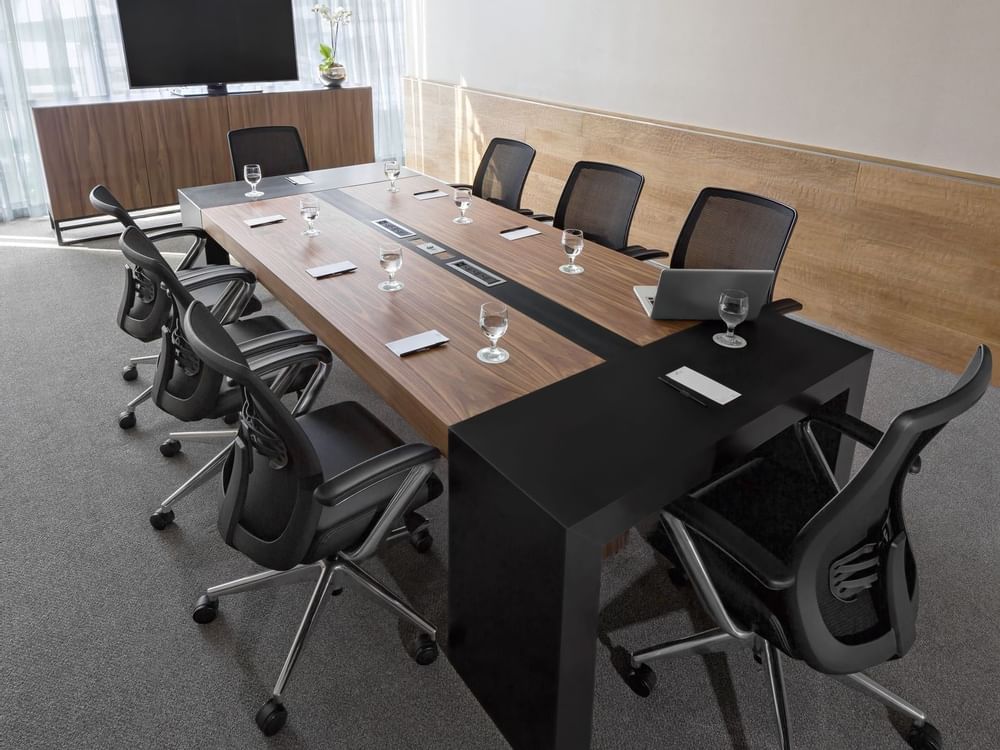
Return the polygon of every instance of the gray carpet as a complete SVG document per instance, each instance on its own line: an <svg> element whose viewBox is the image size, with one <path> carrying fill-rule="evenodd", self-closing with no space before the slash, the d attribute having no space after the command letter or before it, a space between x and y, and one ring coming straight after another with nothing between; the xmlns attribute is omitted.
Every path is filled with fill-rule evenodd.
<svg viewBox="0 0 1000 750"><path fill-rule="evenodd" d="M124 433L113 422L122 405L150 381L148 367L134 384L117 376L124 357L144 351L113 325L122 281L120 255L93 250L58 249L18 235L47 236L47 224L19 222L0 227L0 376L6 392L0 404L0 568L3 578L0 623L0 681L6 698L0 712L0 748L504 748L504 741L444 657L428 668L416 667L403 647L411 632L351 588L325 611L285 695L290 721L281 734L268 740L258 733L252 715L268 696L308 596L308 584L223 599L219 619L205 628L191 622L189 607L205 586L249 574L253 566L221 542L215 529L214 483L177 505L177 526L158 535L146 520L156 502L212 455L216 446L190 444L176 459L163 459L155 448L175 422L147 403L138 409L138 428ZM994 388L974 412L953 423L924 454L924 473L909 480L905 506L922 579L918 643L904 660L875 669L873 675L927 711L952 748L1000 747L996 716L1000 643L998 458L1000 393ZM611 649L641 646L690 632L705 619L690 595L670 586L665 563L634 535L631 545L605 565L593 743L594 748L777 748L764 672L747 654L687 658L659 664L660 687L647 701L634 697L611 666ZM836 683L786 660L793 735L797 748L901 748L905 722ZM446 609L447 498L428 506L436 546L424 557L402 543L387 550L368 568L443 627ZM947 391L954 377L890 352L877 350L865 417L883 426L898 410ZM417 436L351 372L339 364L321 402L356 398L407 437ZM264 312L289 316L269 300Z"/></svg>

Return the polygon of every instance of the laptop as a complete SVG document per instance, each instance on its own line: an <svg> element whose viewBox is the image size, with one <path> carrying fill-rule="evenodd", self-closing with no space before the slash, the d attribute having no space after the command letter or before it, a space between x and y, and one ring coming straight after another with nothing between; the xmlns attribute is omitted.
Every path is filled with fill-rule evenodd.
<svg viewBox="0 0 1000 750"><path fill-rule="evenodd" d="M749 308L747 320L754 320L767 300L774 278L774 272L766 270L718 269L663 269L657 286L634 286L634 291L647 314L654 320L713 320L719 317L718 301L724 289L739 289L747 292L749 299Z"/></svg>

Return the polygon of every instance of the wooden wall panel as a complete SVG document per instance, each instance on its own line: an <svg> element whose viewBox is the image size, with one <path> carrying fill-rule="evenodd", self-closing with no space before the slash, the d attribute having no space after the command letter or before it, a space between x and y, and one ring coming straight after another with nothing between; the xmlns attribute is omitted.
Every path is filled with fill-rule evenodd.
<svg viewBox="0 0 1000 750"><path fill-rule="evenodd" d="M102 103L65 107L39 107L32 109L45 172L52 214L58 218L74 218L95 214L89 202L89 190L98 183L106 184L126 206L145 209L151 205L143 149L143 140L137 111L127 104Z"/></svg>
<svg viewBox="0 0 1000 750"><path fill-rule="evenodd" d="M800 216L777 284L777 295L795 297L804 303L806 317L951 371L961 370L977 343L986 343L1000 353L1000 182L785 144L525 100L413 79L405 79L406 149L407 165L448 181L471 181L485 146L495 135L517 138L532 144L538 152L522 201L524 206L551 213L573 164L582 158L617 163L640 171L648 178L632 229L631 241L669 251L700 188L715 185L757 192L795 206ZM993 382L1000 385L1000 367Z"/></svg>
<svg viewBox="0 0 1000 750"><path fill-rule="evenodd" d="M370 87L346 88L332 90L324 89L272 93L267 96L228 96L230 129L275 124L290 124L299 128L311 169L346 166L374 161L374 146L372 95Z"/></svg>
<svg viewBox="0 0 1000 750"><path fill-rule="evenodd" d="M145 158L149 181L150 205L166 205L176 202L176 189L192 185L221 183L231 180L232 171L226 136L229 126L227 104L224 97L175 98L135 102L135 107L141 124Z"/></svg>

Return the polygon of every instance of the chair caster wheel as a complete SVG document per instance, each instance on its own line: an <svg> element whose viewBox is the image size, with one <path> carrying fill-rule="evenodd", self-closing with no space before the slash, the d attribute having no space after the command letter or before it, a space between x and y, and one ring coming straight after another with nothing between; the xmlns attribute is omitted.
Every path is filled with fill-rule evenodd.
<svg viewBox="0 0 1000 750"><path fill-rule="evenodd" d="M125 411L121 413L118 418L118 426L122 429L126 430L134 428L136 424L136 419L134 413Z"/></svg>
<svg viewBox="0 0 1000 750"><path fill-rule="evenodd" d="M645 698L650 696L657 683L657 677L655 672L646 664L640 664L639 666L630 668L624 678L627 685L639 696Z"/></svg>
<svg viewBox="0 0 1000 750"><path fill-rule="evenodd" d="M138 372L136 367L134 364L130 364L122 368L122 376L123 380L128 381L132 381L136 380L138 376Z"/></svg>
<svg viewBox="0 0 1000 750"><path fill-rule="evenodd" d="M409 539L410 543L418 553L423 554L429 551L433 544L433 537L426 528L422 528L417 531L410 534Z"/></svg>
<svg viewBox="0 0 1000 750"><path fill-rule="evenodd" d="M192 615L193 620L197 623L202 625L210 623L216 618L219 606L218 599L211 599L206 595L202 595L197 601L194 609Z"/></svg>
<svg viewBox="0 0 1000 750"><path fill-rule="evenodd" d="M910 729L907 738L907 742L912 749L916 750L941 750L943 747L943 741L939 730L933 725L928 722L919 725L914 723Z"/></svg>
<svg viewBox="0 0 1000 750"><path fill-rule="evenodd" d="M277 698L272 697L260 708L256 715L255 720L258 727L265 736L272 736L283 728L287 720L287 711Z"/></svg>
<svg viewBox="0 0 1000 750"><path fill-rule="evenodd" d="M340 596L344 591L344 587L339 587L341 588L335 588L330 590L330 595L334 597Z"/></svg>
<svg viewBox="0 0 1000 750"><path fill-rule="evenodd" d="M670 568L667 575L676 588L684 588L690 585L690 580L684 570L680 568Z"/></svg>
<svg viewBox="0 0 1000 750"><path fill-rule="evenodd" d="M177 455L181 450L182 447L181 442L173 438L169 438L159 445L159 452L165 457L172 457Z"/></svg>
<svg viewBox="0 0 1000 750"><path fill-rule="evenodd" d="M439 648L436 640L426 633L420 633L415 640L414 645L414 659L418 665L425 666L432 664L437 659L439 652Z"/></svg>
<svg viewBox="0 0 1000 750"><path fill-rule="evenodd" d="M162 531L172 524L176 514L171 509L163 509L161 508L151 514L149 519L151 526L158 531Z"/></svg>
<svg viewBox="0 0 1000 750"><path fill-rule="evenodd" d="M239 416L238 412L233 414L225 415L223 418L224 423L228 425L232 425L236 424L239 420Z"/></svg>

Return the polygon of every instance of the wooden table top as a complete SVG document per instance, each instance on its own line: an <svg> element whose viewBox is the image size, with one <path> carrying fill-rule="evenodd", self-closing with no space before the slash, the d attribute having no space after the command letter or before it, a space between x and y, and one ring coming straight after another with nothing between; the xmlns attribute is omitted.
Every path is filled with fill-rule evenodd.
<svg viewBox="0 0 1000 750"><path fill-rule="evenodd" d="M234 258L257 275L259 281L433 445L447 452L448 427L602 363L602 358L509 304L510 326L500 345L510 352L510 360L497 366L478 362L476 352L488 343L477 324L480 304L495 298L489 290L447 270L431 258L404 244L404 263L397 276L406 287L395 294L380 291L376 285L387 277L378 264L377 247L395 242L389 235L332 204L322 202L316 225L322 234L314 238L303 237L297 195L203 209L202 225ZM631 289L633 284L655 284L657 269L588 242L579 262L588 270L575 278L558 272L564 259L557 230L540 225L543 234L512 242L499 237L499 230L528 223L526 218L478 198L469 212L476 223L462 226L451 221L458 213L450 197L418 202L411 193L442 184L424 176L400 179L400 193L387 193L384 183L344 188L343 193L537 292L640 346L686 327L691 323L651 321L642 311ZM448 345L404 358L397 358L384 344L433 328L450 337ZM354 273L316 280L305 269L347 259L359 266ZM246 218L282 214L287 221L252 229L243 224Z"/></svg>

